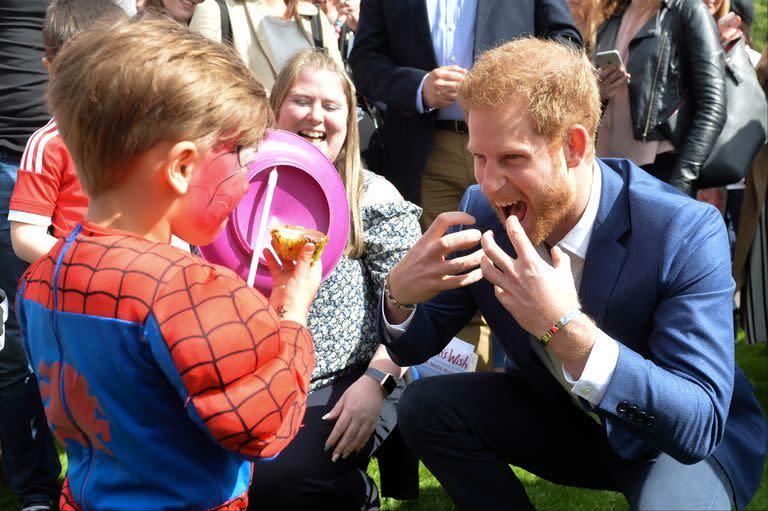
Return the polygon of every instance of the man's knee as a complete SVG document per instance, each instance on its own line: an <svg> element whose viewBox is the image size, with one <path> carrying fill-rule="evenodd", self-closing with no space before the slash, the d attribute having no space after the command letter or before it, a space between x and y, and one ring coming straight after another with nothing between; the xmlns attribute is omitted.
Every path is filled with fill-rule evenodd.
<svg viewBox="0 0 768 511"><path fill-rule="evenodd" d="M416 380L407 386L400 399L397 409L397 421L403 437L411 448L423 441L425 437L431 437L435 430L440 428L438 416L445 406L442 399L444 386L440 384L440 377Z"/></svg>
<svg viewBox="0 0 768 511"><path fill-rule="evenodd" d="M399 400L397 408L397 422L403 437L410 444L412 439L419 437L419 432L422 428L423 412L423 406L426 393L423 389L428 380L416 380L409 384L405 389Z"/></svg>

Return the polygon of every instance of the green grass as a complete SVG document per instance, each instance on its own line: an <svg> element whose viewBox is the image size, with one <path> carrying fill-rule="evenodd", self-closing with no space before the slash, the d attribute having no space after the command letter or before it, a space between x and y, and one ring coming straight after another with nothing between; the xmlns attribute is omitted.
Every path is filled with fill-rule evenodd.
<svg viewBox="0 0 768 511"><path fill-rule="evenodd" d="M755 18L752 29L752 42L756 50L761 51L768 42L768 0L755 0Z"/></svg>

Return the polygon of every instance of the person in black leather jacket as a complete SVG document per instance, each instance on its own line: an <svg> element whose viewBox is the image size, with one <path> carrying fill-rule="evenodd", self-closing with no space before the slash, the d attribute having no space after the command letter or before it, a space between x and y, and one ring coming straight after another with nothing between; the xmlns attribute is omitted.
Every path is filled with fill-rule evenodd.
<svg viewBox="0 0 768 511"><path fill-rule="evenodd" d="M691 195L695 195L695 182L724 124L726 115L724 58L716 26L704 3L699 0L632 0L617 3L615 11L598 30L596 52L618 49L627 68L614 66L600 71L604 116L598 136L598 156L628 157L657 177Z"/></svg>

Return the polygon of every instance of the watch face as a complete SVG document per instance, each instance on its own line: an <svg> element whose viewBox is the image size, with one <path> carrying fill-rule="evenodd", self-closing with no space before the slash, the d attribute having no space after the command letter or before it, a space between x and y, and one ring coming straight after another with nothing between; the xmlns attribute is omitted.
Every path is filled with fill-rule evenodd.
<svg viewBox="0 0 768 511"><path fill-rule="evenodd" d="M384 379L381 384L388 396L393 392L397 385L397 383L393 376L387 373Z"/></svg>

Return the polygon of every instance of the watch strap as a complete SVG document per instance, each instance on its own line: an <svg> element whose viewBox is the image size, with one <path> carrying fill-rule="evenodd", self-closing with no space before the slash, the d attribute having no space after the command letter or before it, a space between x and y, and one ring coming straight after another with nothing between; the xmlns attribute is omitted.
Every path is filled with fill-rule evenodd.
<svg viewBox="0 0 768 511"><path fill-rule="evenodd" d="M385 373L377 369L368 366L364 374L376 380L384 391L387 396L390 395L395 388L397 384L396 380L391 374Z"/></svg>

